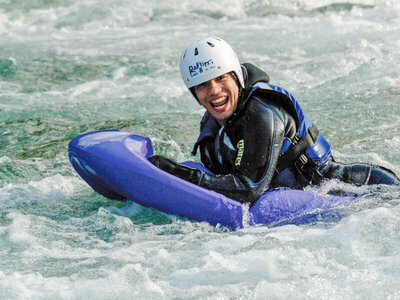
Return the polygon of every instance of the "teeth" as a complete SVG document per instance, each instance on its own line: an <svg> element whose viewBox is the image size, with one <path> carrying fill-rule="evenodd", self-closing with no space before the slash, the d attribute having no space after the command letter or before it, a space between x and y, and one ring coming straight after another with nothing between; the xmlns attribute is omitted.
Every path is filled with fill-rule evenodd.
<svg viewBox="0 0 400 300"><path fill-rule="evenodd" d="M222 103L226 101L227 97L222 97L211 101L211 104L215 106L218 106Z"/></svg>

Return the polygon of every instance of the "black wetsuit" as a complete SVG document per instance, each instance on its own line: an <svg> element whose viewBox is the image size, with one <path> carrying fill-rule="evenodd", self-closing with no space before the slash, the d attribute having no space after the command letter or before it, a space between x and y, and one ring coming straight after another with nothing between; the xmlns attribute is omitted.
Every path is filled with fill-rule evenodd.
<svg viewBox="0 0 400 300"><path fill-rule="evenodd" d="M252 93L251 88L257 82L261 81L268 82L269 78L263 71L249 64L245 64L244 70L246 87L240 92L237 110L227 121L223 127L206 111L201 123L201 136L195 146L194 154L199 146L202 162L214 175L184 166L162 156L156 155L149 158L152 163L167 172L207 189L213 190L241 202L248 202L253 204L267 188L283 187L302 188L309 184L317 184L324 178L330 179L335 178L343 181L360 185L365 184L400 184L400 181L393 172L377 166L357 164L351 165L345 165L334 162L329 152L318 165L310 160L299 168L299 154L294 158L283 157L282 150L286 143L296 141L299 123L298 117L288 103L286 95L273 91L263 91L263 93ZM278 172L283 164L285 172ZM290 163L282 163L283 159Z"/></svg>

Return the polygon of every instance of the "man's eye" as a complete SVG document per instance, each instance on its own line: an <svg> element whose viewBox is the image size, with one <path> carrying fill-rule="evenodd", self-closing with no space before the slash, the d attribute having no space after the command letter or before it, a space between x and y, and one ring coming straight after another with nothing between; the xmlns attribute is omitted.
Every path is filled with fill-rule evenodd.
<svg viewBox="0 0 400 300"><path fill-rule="evenodd" d="M205 87L206 83L202 83L198 85L195 87L195 90L197 90L201 89Z"/></svg>

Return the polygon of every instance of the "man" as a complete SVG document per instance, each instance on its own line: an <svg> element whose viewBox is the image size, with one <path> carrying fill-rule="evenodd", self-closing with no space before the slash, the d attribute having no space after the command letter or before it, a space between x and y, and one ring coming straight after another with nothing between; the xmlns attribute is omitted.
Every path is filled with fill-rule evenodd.
<svg viewBox="0 0 400 300"><path fill-rule="evenodd" d="M269 83L269 77L265 72L250 64L241 65L234 51L226 42L219 38L206 38L193 43L183 52L180 63L181 75L187 87L197 101L207 110L201 122L201 132L193 151L194 156L200 147L202 164L212 172L204 172L184 166L164 157L156 155L149 158L152 163L165 171L202 187L210 189L242 202L255 203L263 192L270 188L280 187L301 188L311 184L318 184L325 178L329 179L333 178L358 185L369 184L400 184L399 180L394 173L381 167L363 164L344 165L335 162L332 157L330 145L318 131L294 97L287 91Z"/></svg>

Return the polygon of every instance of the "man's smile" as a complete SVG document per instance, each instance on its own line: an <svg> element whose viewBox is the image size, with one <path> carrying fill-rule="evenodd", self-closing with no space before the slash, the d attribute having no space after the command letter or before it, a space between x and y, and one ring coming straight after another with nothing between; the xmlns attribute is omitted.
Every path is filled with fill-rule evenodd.
<svg viewBox="0 0 400 300"><path fill-rule="evenodd" d="M219 109L223 108L228 102L229 98L228 96L222 96L211 100L210 102L212 106L213 107Z"/></svg>

